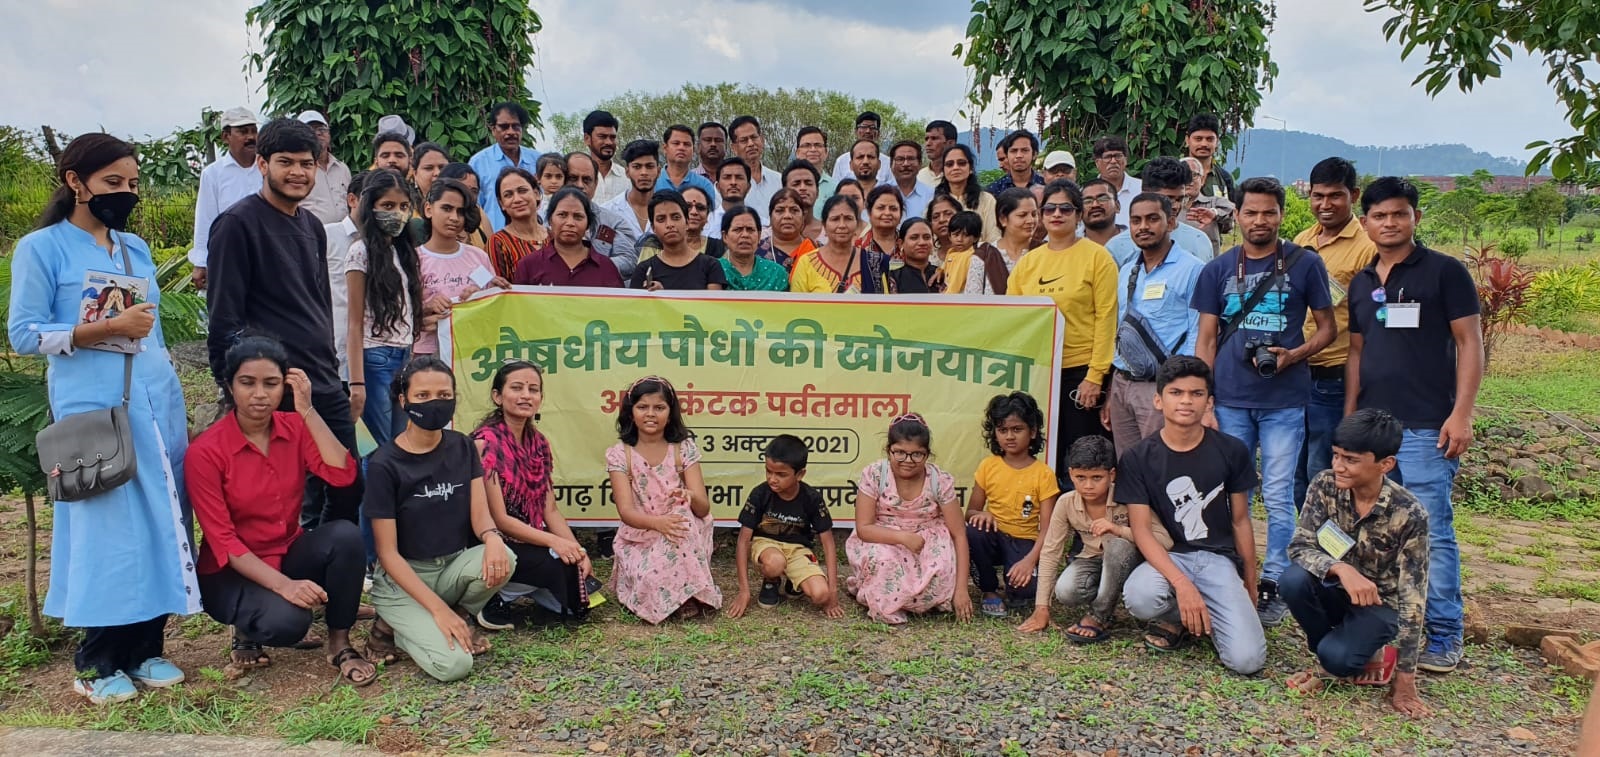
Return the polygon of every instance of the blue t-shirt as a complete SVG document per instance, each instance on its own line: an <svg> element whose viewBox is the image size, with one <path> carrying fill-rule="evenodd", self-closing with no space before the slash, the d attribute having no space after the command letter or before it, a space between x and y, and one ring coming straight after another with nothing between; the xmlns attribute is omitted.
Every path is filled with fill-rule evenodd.
<svg viewBox="0 0 1600 757"><path fill-rule="evenodd" d="M1219 348L1214 363L1217 405L1253 409L1276 409L1302 407L1308 402L1311 380L1308 362L1299 361L1271 378L1262 378L1253 363L1246 359L1245 343L1271 335L1277 346L1292 349L1305 343L1303 328L1309 310L1331 309L1332 305L1325 264L1318 254L1307 250L1246 317L1237 332ZM1218 332L1243 306L1261 280L1273 273L1279 258L1275 255L1260 259L1245 258L1245 275L1242 282L1237 274L1242 249L1236 246L1205 265L1199 276L1191 306L1198 312L1217 316L1222 323ZM1285 262L1301 247L1282 240L1280 254Z"/></svg>

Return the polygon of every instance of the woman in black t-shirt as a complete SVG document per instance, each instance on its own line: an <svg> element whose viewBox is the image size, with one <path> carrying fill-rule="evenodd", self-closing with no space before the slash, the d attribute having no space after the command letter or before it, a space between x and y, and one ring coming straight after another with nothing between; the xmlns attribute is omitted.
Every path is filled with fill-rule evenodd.
<svg viewBox="0 0 1600 757"><path fill-rule="evenodd" d="M395 381L394 389L408 420L405 430L371 456L363 510L371 518L380 567L370 594L379 617L369 636L368 650L371 657L392 660L397 649L406 653L428 674L441 681L455 681L471 673L473 655L486 653L490 646L471 620L510 576L516 561L490 517L480 457L470 438L447 428L455 412L455 381L449 367L433 356L415 358Z"/></svg>
<svg viewBox="0 0 1600 757"><path fill-rule="evenodd" d="M640 262L632 275L631 287L649 291L672 290L721 290L727 288L727 280L719 261L692 248L689 243L687 225L688 205L683 195L670 190L654 192L648 206L652 228L661 248L656 256Z"/></svg>

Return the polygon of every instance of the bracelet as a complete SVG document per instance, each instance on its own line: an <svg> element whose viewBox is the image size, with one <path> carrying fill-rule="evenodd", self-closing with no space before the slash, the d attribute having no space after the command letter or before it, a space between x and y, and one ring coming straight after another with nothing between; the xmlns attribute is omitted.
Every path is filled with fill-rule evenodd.
<svg viewBox="0 0 1600 757"><path fill-rule="evenodd" d="M478 538L483 541L486 535L492 534L499 536L503 539L503 533L497 528L490 528L478 534Z"/></svg>
<svg viewBox="0 0 1600 757"><path fill-rule="evenodd" d="M365 381L351 381L346 383L349 386L365 386Z"/></svg>

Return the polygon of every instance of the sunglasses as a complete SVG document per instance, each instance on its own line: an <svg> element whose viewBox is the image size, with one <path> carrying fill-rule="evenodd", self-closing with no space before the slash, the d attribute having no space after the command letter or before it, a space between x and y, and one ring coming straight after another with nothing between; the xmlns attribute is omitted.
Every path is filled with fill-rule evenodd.
<svg viewBox="0 0 1600 757"><path fill-rule="evenodd" d="M1044 215L1049 215L1059 213L1067 215L1071 215L1077 212L1076 206L1069 204L1063 204L1047 203L1040 206L1040 212Z"/></svg>

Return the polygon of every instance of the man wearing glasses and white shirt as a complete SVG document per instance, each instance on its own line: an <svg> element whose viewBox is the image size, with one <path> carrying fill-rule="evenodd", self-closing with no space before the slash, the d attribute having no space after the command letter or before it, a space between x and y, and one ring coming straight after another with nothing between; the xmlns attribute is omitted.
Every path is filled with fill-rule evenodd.
<svg viewBox="0 0 1600 757"><path fill-rule="evenodd" d="M262 174L257 165L256 141L258 119L248 108L236 107L223 112L221 119L222 137L229 151L202 170L196 204L192 247L187 256L190 263L194 266L191 279L196 289L203 293L207 287L207 264L210 227L218 215L239 200L257 193L262 189Z"/></svg>
<svg viewBox="0 0 1600 757"><path fill-rule="evenodd" d="M1099 176L1111 184L1116 190L1119 206L1114 222L1125 229L1128 225L1128 210L1133 198L1143 191L1141 179L1127 174L1128 154L1129 150L1125 141L1117 137L1105 137L1096 141L1093 146L1093 156Z"/></svg>

